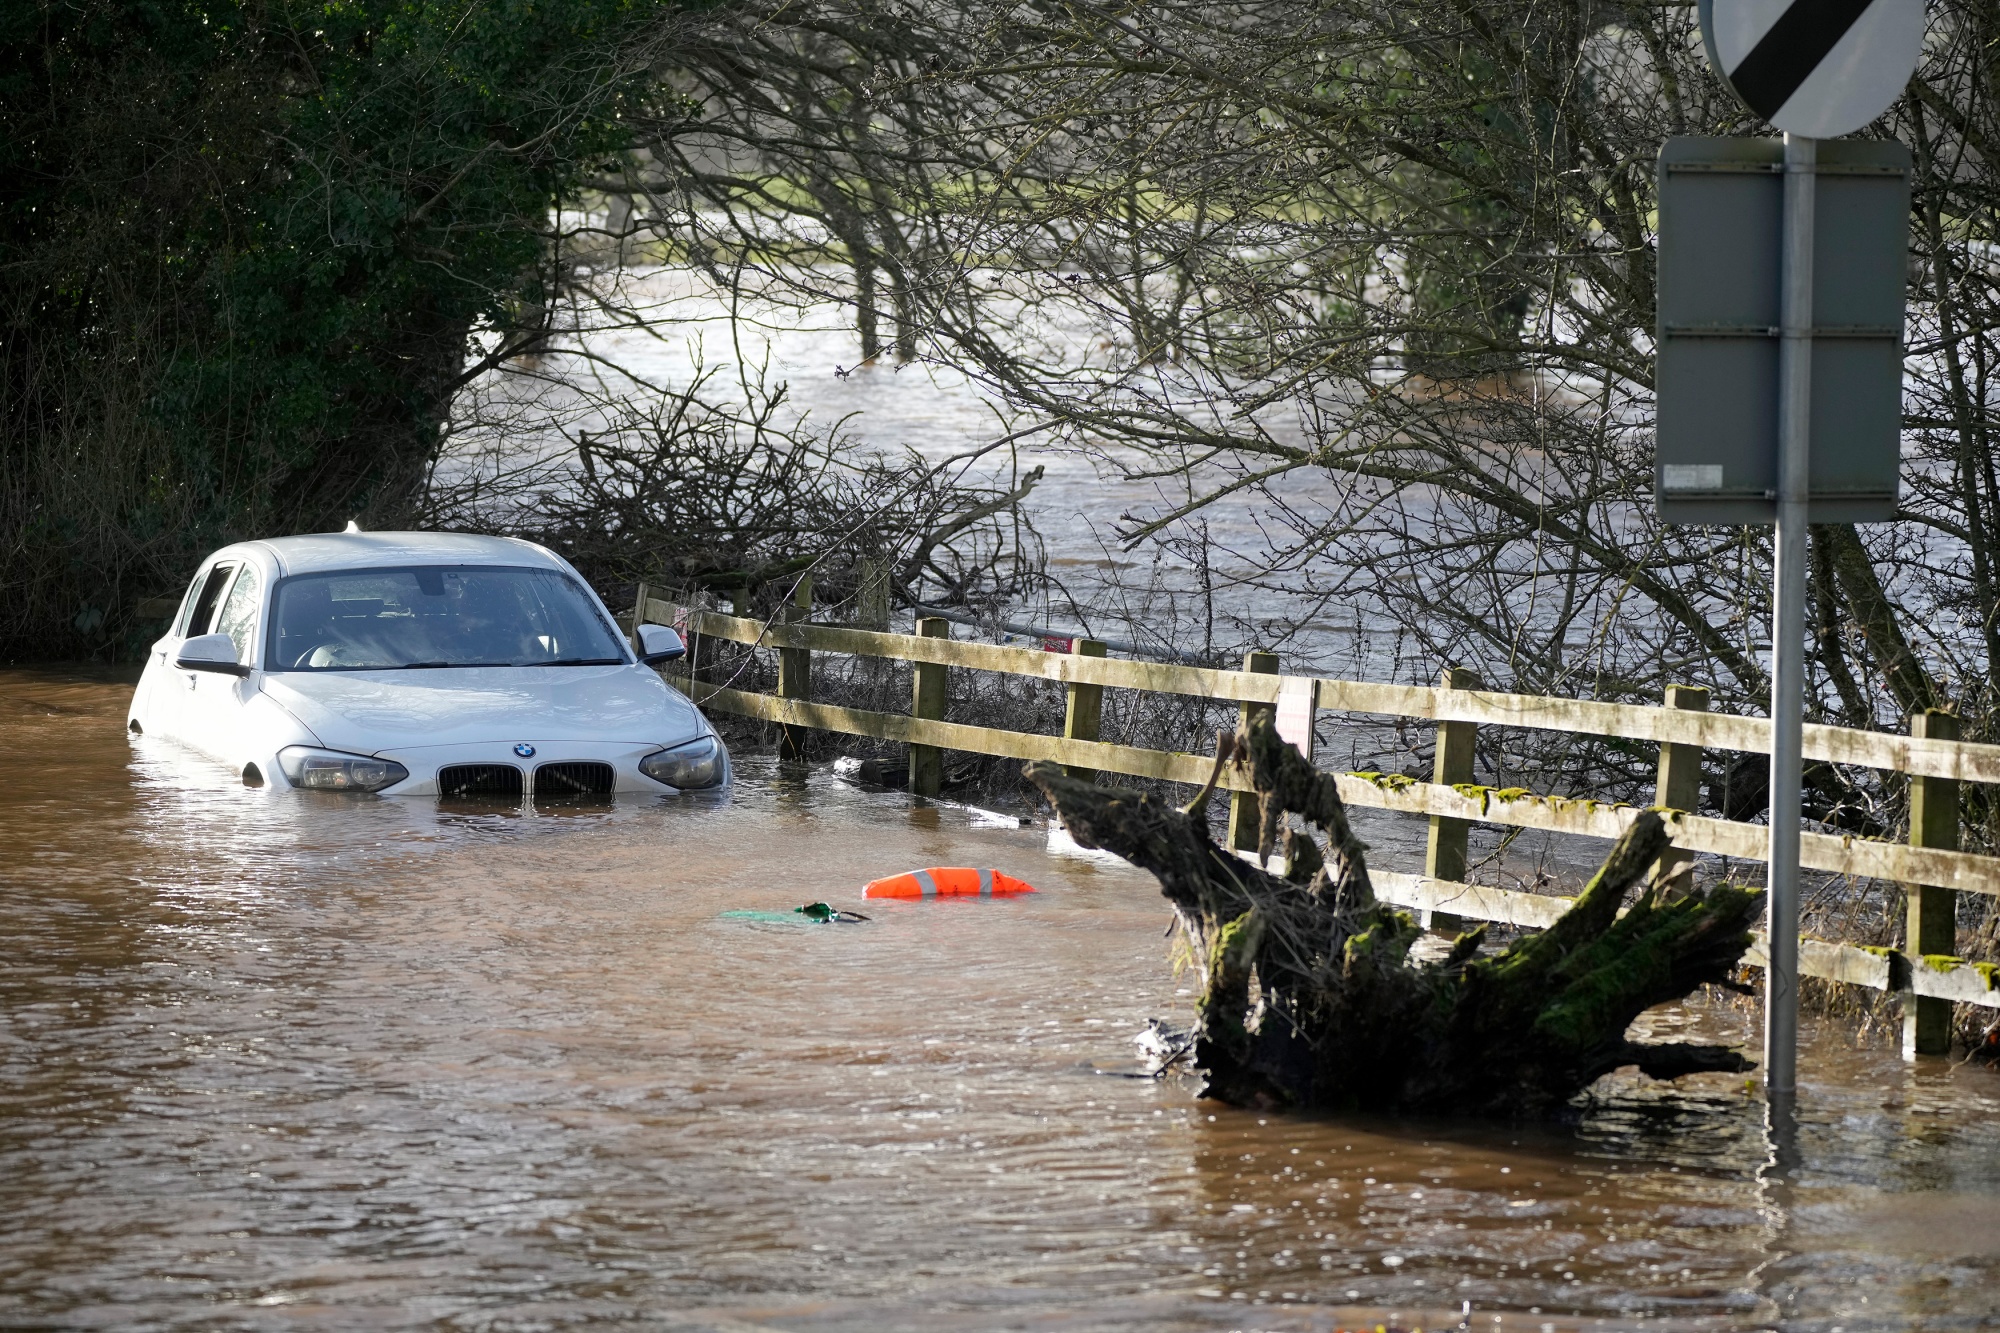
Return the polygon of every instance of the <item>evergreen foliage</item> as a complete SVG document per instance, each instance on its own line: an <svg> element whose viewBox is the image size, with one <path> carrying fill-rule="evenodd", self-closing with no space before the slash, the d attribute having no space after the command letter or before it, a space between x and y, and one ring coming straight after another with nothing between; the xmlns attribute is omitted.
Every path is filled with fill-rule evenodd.
<svg viewBox="0 0 2000 1333"><path fill-rule="evenodd" d="M483 365L542 336L550 209L624 140L623 113L647 89L667 0L64 0L28 0L0 11L0 516L0 652L50 656L105 648L136 598L170 592L202 549L238 537L396 518L431 460L452 393Z"/></svg>

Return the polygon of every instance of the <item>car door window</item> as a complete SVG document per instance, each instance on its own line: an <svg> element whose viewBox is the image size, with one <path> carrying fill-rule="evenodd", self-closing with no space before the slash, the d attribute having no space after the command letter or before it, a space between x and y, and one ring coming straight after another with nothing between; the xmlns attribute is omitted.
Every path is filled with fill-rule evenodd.
<svg viewBox="0 0 2000 1333"><path fill-rule="evenodd" d="M207 572L201 572L192 580L168 629L169 634L184 636L186 624L192 615L193 609L208 581L209 576Z"/></svg>
<svg viewBox="0 0 2000 1333"><path fill-rule="evenodd" d="M246 564L241 567L216 620L214 632L228 634L236 646L238 662L248 665L252 661L251 650L256 628L259 602L260 581L254 568Z"/></svg>
<svg viewBox="0 0 2000 1333"><path fill-rule="evenodd" d="M216 610L236 568L233 563L222 563L212 568L203 576L198 576L195 586L190 589L191 595L185 619L178 629L183 638L193 638L210 632Z"/></svg>

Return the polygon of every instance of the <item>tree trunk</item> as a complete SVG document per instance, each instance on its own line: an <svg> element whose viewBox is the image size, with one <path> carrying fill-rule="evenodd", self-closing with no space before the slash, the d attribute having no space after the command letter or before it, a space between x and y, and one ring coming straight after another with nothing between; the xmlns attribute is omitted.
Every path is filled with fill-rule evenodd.
<svg viewBox="0 0 2000 1333"><path fill-rule="evenodd" d="M1940 706L1940 694L1901 628L1899 609L1885 588L1873 562L1852 524L1827 524L1820 528L1825 533L1831 566L1897 706L1904 715Z"/></svg>
<svg viewBox="0 0 2000 1333"><path fill-rule="evenodd" d="M1752 1067L1726 1046L1632 1044L1624 1033L1637 1014L1710 983L1725 983L1748 944L1763 895L1729 884L1699 894L1647 886L1621 916L1620 907L1670 841L1660 814L1643 812L1572 908L1552 927L1482 957L1483 926L1459 937L1446 959L1414 965L1407 955L1422 931L1410 915L1377 901L1331 774L1318 773L1260 715L1221 741L1215 773L1234 762L1260 795L1262 856L1274 850L1287 815L1299 816L1327 838L1324 850L1308 835L1286 829L1289 876L1262 870L1214 844L1203 811L1212 784L1185 810L1148 795L1076 782L1051 763L1027 768L1077 842L1117 853L1157 877L1192 945L1201 980L1194 1051L1210 1097L1242 1105L1508 1116L1551 1115L1602 1074L1630 1064L1657 1078Z"/></svg>

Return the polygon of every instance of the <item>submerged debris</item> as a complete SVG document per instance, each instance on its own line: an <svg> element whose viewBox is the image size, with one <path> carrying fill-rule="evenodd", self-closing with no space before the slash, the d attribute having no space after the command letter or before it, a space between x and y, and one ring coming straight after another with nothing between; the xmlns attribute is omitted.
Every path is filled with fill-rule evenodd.
<svg viewBox="0 0 2000 1333"><path fill-rule="evenodd" d="M858 923L870 920L868 916L836 907L824 902L813 902L785 911L749 909L732 909L719 914L722 919L742 920L791 925L810 923Z"/></svg>
<svg viewBox="0 0 2000 1333"><path fill-rule="evenodd" d="M825 902L813 902L794 908L794 912L802 914L811 921L826 923L853 923L866 921L870 919L865 915L842 909L838 909Z"/></svg>
<svg viewBox="0 0 2000 1333"><path fill-rule="evenodd" d="M846 780L867 785L904 789L908 787L909 775L907 759L892 759L840 757L834 760L833 771Z"/></svg>
<svg viewBox="0 0 2000 1333"><path fill-rule="evenodd" d="M1749 944L1763 895L1731 884L1698 893L1678 885L1647 885L1621 915L1626 899L1670 844L1659 813L1642 812L1581 896L1549 930L1523 935L1498 954L1480 956L1484 927L1462 934L1443 959L1413 964L1409 951L1422 932L1412 916L1377 901L1332 775L1319 773L1260 716L1220 742L1211 782L1187 809L1175 808L1154 796L1072 780L1057 764L1035 763L1026 768L1078 843L1114 852L1157 877L1190 943L1202 986L1192 1041L1192 1060L1206 1077L1205 1095L1235 1104L1495 1115L1552 1114L1602 1074L1629 1064L1656 1078L1752 1067L1738 1051L1717 1045L1628 1043L1625 1030L1638 1013L1710 983L1724 984ZM1201 810L1226 764L1234 762L1260 796L1262 856L1284 847L1288 875L1274 875L1215 845ZM1324 849L1310 835L1282 827L1295 815L1325 835Z"/></svg>
<svg viewBox="0 0 2000 1333"><path fill-rule="evenodd" d="M1192 1059L1196 1036L1192 1031L1178 1028L1158 1018L1148 1019L1147 1026L1131 1038L1142 1056L1150 1063L1149 1076L1158 1078Z"/></svg>

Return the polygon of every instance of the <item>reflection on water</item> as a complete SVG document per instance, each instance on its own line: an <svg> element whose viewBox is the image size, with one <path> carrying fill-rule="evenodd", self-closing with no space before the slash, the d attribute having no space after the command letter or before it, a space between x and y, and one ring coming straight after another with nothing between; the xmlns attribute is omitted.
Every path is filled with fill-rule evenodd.
<svg viewBox="0 0 2000 1333"><path fill-rule="evenodd" d="M1825 1030L1806 1053L1800 1176L1767 1181L1759 1108L1738 1079L1695 1080L1663 1093L1635 1077L1607 1080L1579 1129L1267 1116L1196 1102L1190 1084L1130 1078L1131 1036L1150 1016L1184 1014L1155 890L1136 871L1046 858L1039 830L974 829L965 815L750 762L732 797L564 808L466 807L246 789L221 769L121 731L125 685L17 670L0 676L0 742L21 760L0 827L8 955L0 986L0 1326L83 1328L1319 1329L1384 1322L1482 1328L1973 1329L2000 1322L2000 1078L1987 1069L1918 1065ZM717 919L727 909L856 902L865 878L936 862L996 864L1044 889L1026 900L869 904L870 923L831 927ZM1745 1039L1752 1018L1728 1007L1654 1015L1658 1024Z"/></svg>

